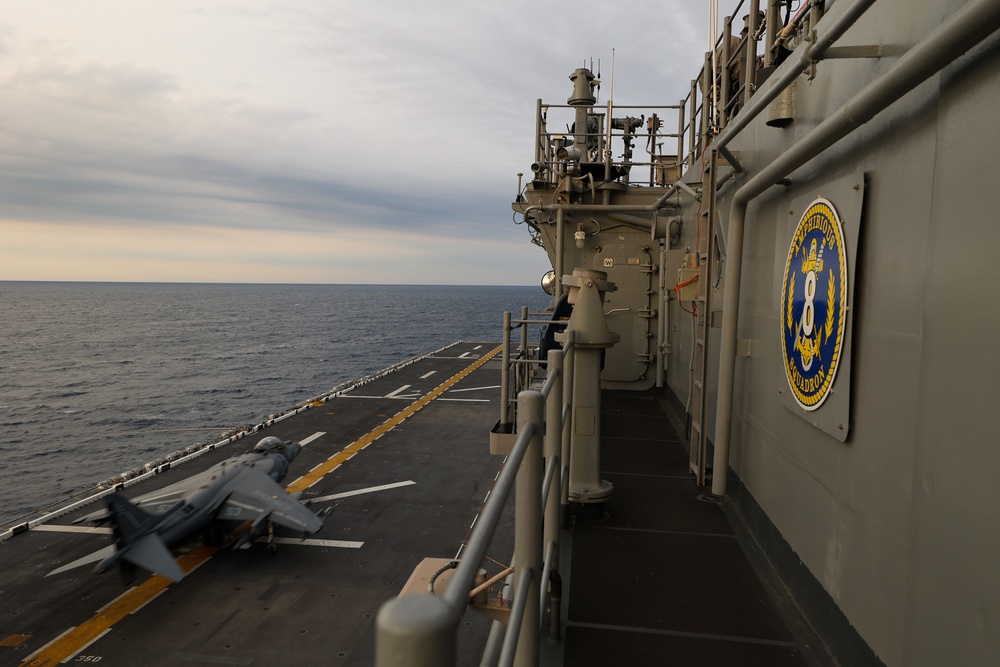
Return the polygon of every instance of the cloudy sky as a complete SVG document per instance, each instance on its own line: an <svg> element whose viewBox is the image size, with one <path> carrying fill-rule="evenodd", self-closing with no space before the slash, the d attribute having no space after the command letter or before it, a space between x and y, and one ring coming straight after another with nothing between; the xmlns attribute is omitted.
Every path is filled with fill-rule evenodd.
<svg viewBox="0 0 1000 667"><path fill-rule="evenodd" d="M0 1L0 280L68 280L322 283L534 284L548 266L544 252L529 243L527 229L513 223L510 203L517 191L517 172L529 172L536 98L562 105L571 91L568 73L592 60L602 62L602 103L607 98L612 48L615 54L614 98L617 104L674 104L684 96L706 48L709 0L557 3L553 2L425 0L260 0L222 1L48 0L37 2ZM722 0L723 14L737 2Z"/></svg>

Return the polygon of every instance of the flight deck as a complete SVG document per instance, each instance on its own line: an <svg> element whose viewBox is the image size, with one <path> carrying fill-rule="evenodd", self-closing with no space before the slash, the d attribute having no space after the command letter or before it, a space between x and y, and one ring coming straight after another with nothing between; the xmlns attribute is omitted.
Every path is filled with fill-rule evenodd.
<svg viewBox="0 0 1000 667"><path fill-rule="evenodd" d="M122 495L135 497L176 482L253 447L261 438L272 436L304 444L282 485L318 508L335 505L321 529L307 538L274 537L275 554L264 543L235 551L200 539L174 552L187 575L179 582L142 572L128 584L116 570L98 576L87 566L46 577L49 572L114 542L109 528L72 524L73 519L102 508L100 500L0 543L0 665L55 665L60 663L234 665L310 664L369 665L374 662L374 621L380 605L398 593L417 564L426 557L455 558L503 462L489 453L488 433L498 414L500 363L496 344L462 342L352 388L281 421L126 489ZM469 610L460 626L458 655L476 665L491 621ZM510 559L513 510L507 509L488 556L505 565Z"/></svg>

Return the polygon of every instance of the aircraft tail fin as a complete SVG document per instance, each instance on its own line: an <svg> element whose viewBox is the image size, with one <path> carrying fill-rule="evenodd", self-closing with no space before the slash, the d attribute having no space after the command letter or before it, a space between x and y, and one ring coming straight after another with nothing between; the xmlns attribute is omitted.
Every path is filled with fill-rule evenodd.
<svg viewBox="0 0 1000 667"><path fill-rule="evenodd" d="M148 513L118 494L110 494L106 499L112 522L117 550L114 555L106 559L97 566L97 571L105 571L116 563L128 569L125 563L135 565L167 577L174 581L179 581L184 575L165 543L155 531L156 525L163 518Z"/></svg>
<svg viewBox="0 0 1000 667"><path fill-rule="evenodd" d="M140 538L122 553L121 559L150 571L160 574L176 582L183 578L184 574L166 545L160 537L153 532Z"/></svg>
<svg viewBox="0 0 1000 667"><path fill-rule="evenodd" d="M117 546L121 549L128 547L143 535L154 529L160 518L146 512L119 494L114 493L107 496L106 501L111 517Z"/></svg>

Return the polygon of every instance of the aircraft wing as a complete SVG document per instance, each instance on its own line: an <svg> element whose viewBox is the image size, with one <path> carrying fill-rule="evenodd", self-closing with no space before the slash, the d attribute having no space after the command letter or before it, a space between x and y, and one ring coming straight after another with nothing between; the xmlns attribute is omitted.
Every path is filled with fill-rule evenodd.
<svg viewBox="0 0 1000 667"><path fill-rule="evenodd" d="M323 526L322 519L290 495L268 476L253 469L247 469L230 487L230 493L217 514L217 519L254 521L266 514L269 521L304 534L313 534Z"/></svg>
<svg viewBox="0 0 1000 667"><path fill-rule="evenodd" d="M45 575L46 577L64 572L84 565L101 561L115 553L118 548L112 544L76 560L55 569Z"/></svg>
<svg viewBox="0 0 1000 667"><path fill-rule="evenodd" d="M199 475L170 485L156 491L131 500L134 505L153 515L161 515L173 509L184 497L187 492L202 483ZM74 524L87 523L101 524L110 520L110 513L106 507L78 518L73 521Z"/></svg>

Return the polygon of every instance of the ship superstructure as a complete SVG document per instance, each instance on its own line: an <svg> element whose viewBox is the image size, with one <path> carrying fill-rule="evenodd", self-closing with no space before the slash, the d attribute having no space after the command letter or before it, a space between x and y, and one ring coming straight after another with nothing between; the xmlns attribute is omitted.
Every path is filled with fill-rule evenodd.
<svg viewBox="0 0 1000 667"><path fill-rule="evenodd" d="M601 378L605 390L660 388L685 421L693 480L739 515L843 664L882 663L889 665L991 664L1000 659L997 561L1000 551L994 513L1000 487L990 479L998 461L988 403L998 364L989 333L1000 330L992 255L1000 240L992 220L999 203L991 157L1000 145L1000 134L989 118L1000 97L1000 2L846 0L741 2L680 103L664 111L596 104L586 93L593 74L577 69L567 105L538 104L537 145L531 176L514 206L551 258L557 280L578 267L605 272L617 288L606 300L607 325L622 338L607 354ZM574 115L568 134L553 133L551 116L564 109ZM631 144L649 147L640 161Z"/></svg>

